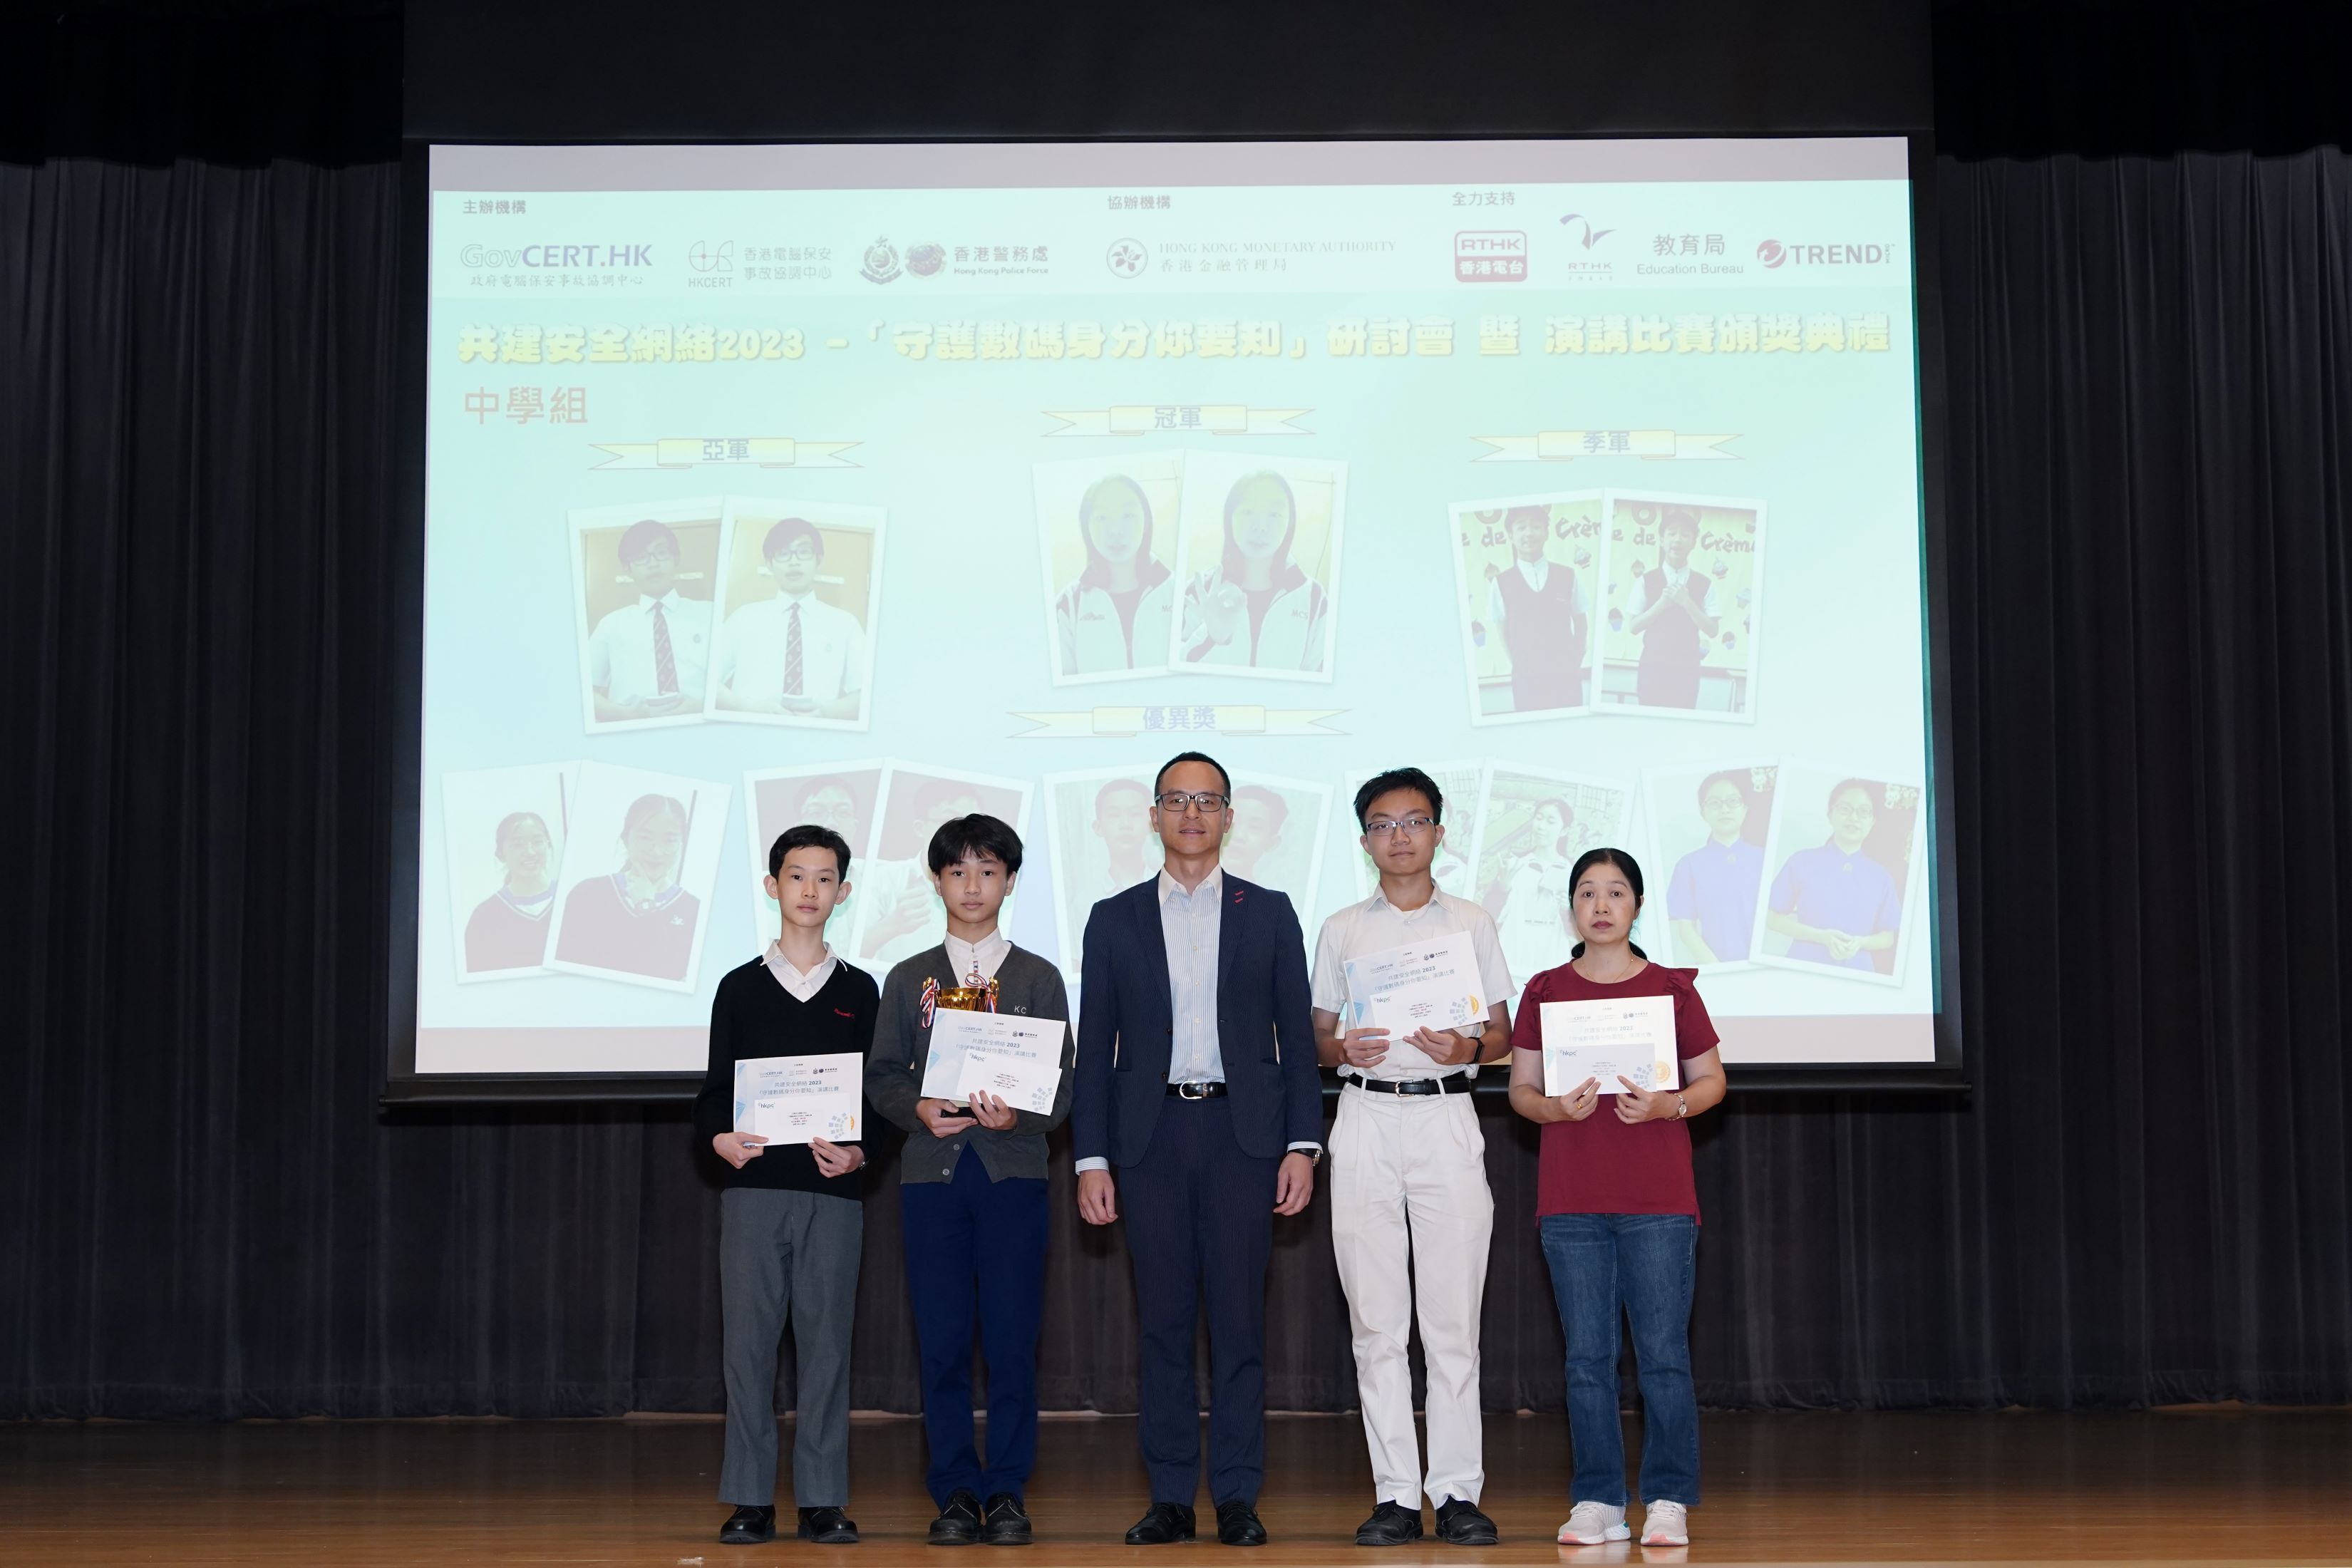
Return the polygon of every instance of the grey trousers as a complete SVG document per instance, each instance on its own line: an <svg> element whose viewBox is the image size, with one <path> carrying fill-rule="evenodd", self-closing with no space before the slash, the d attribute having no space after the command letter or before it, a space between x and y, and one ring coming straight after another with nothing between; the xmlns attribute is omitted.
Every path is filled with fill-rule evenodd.
<svg viewBox="0 0 2352 1568"><path fill-rule="evenodd" d="M793 1191L731 1188L721 1193L720 1262L727 1416L719 1500L738 1506L769 1506L774 1500L779 1440L775 1405L779 1342L788 1316L794 1335L797 1401L793 1492L798 1507L845 1506L848 1500L849 1360L863 1230L863 1206L857 1199Z"/></svg>

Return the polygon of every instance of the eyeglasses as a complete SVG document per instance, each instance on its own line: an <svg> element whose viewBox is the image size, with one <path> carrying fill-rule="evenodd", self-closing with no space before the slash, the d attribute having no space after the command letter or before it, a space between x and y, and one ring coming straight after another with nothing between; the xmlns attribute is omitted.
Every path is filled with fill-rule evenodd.
<svg viewBox="0 0 2352 1568"><path fill-rule="evenodd" d="M1155 797L1155 803L1160 810L1181 815L1195 809L1203 816L1222 813L1228 805L1228 796L1215 792L1201 792L1195 793L1168 792Z"/></svg>
<svg viewBox="0 0 2352 1568"><path fill-rule="evenodd" d="M781 549L775 555L770 557L771 561L781 561L790 563L803 564L813 563L820 559L821 553L816 548L803 542Z"/></svg>
<svg viewBox="0 0 2352 1568"><path fill-rule="evenodd" d="M1393 820L1380 819L1366 823L1362 831L1370 837L1384 838L1401 831L1410 836L1416 836L1436 826L1433 818L1423 816L1413 816L1402 819Z"/></svg>
<svg viewBox="0 0 2352 1568"><path fill-rule="evenodd" d="M1874 817L1874 809L1866 803L1859 804L1841 803L1832 807L1830 814L1832 818L1843 820L1862 820Z"/></svg>

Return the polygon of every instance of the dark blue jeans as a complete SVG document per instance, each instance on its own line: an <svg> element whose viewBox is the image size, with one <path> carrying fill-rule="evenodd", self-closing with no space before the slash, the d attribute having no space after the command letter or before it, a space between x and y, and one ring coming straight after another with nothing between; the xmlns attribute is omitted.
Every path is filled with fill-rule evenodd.
<svg viewBox="0 0 2352 1568"><path fill-rule="evenodd" d="M1644 1417L1640 1496L1646 1501L1699 1502L1697 1415L1688 1347L1688 1323L1692 1309L1696 1221L1692 1215L1574 1214L1542 1215L1538 1227L1565 1337L1567 1395L1574 1465L1572 1501L1591 1500L1622 1508L1628 1501L1618 1381L1620 1310L1631 1324Z"/></svg>
<svg viewBox="0 0 2352 1568"><path fill-rule="evenodd" d="M926 1486L940 1506L957 1489L970 1489L984 1501L998 1491L1022 1498L1034 1463L1037 1426L1036 1364L1048 1224L1046 1184L1041 1178L990 1180L978 1152L965 1148L948 1183L908 1183L900 1186L909 1297L917 1331L929 1463ZM986 1357L989 1405L985 1464L977 1452L972 1398L972 1357L975 1326Z"/></svg>

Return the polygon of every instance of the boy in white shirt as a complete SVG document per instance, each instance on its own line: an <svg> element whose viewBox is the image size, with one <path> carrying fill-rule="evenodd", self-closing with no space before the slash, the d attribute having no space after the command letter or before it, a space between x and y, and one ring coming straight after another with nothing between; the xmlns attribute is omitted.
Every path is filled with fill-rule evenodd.
<svg viewBox="0 0 2352 1568"><path fill-rule="evenodd" d="M1449 1544L1495 1544L1498 1532L1476 1504L1484 1484L1477 1338L1494 1207L1484 1165L1484 1139L1469 1092L1477 1064L1508 1057L1512 983L1492 918L1476 903L1439 891L1431 872L1444 837L1441 788L1422 770L1402 767L1375 775L1354 796L1362 845L1380 874L1377 892L1328 918L1318 938L1311 986L1319 1061L1339 1069L1344 1082L1328 1142L1335 1258L1349 1309L1363 1417L1378 1494L1376 1509L1356 1533L1359 1546L1402 1545L1422 1538L1421 1494L1436 1505L1436 1534ZM1381 1027L1343 1028L1349 1005L1346 962L1456 933L1469 936L1485 1018L1456 1030L1419 1029L1399 1039ZM1407 1354L1416 1291L1427 1378L1428 1468L1421 1472Z"/></svg>
<svg viewBox="0 0 2352 1568"><path fill-rule="evenodd" d="M818 599L815 590L825 547L820 529L806 518L788 517L772 525L762 542L763 556L776 590L773 597L750 603L731 612L720 630L717 651L718 706L725 710L791 717L856 721L862 707L866 658L864 626L853 614Z"/></svg>

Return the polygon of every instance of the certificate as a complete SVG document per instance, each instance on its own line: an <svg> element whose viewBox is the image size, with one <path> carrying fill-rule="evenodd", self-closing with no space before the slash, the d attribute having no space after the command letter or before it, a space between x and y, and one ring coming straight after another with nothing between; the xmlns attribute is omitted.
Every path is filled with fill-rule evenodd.
<svg viewBox="0 0 2352 1568"><path fill-rule="evenodd" d="M856 1052L744 1059L736 1063L733 1130L775 1145L806 1144L818 1137L835 1143L860 1140L864 1058Z"/></svg>
<svg viewBox="0 0 2352 1568"><path fill-rule="evenodd" d="M967 1028L955 1099L967 1104L973 1090L984 1091L1015 1110L1049 1115L1060 1086L1062 1048L1066 1030L1063 1021L1013 1016L979 1014L964 1016L983 1024L979 1029Z"/></svg>
<svg viewBox="0 0 2352 1568"><path fill-rule="evenodd" d="M1587 1078L1597 1079L1600 1095L1622 1093L1621 1077L1649 1091L1679 1087L1674 1005L1671 996L1642 996L1615 999L1541 1003L1539 1015L1546 1096L1558 1097L1572 1093Z"/></svg>
<svg viewBox="0 0 2352 1568"><path fill-rule="evenodd" d="M940 1008L935 1012L921 1096L968 1105L971 1088L978 1087L1021 1110L1049 1110L1059 1084L1061 1049L1067 1028L1065 1021L1019 1015ZM1013 1081L1014 1092L1007 1092L992 1080L1002 1078ZM1031 1097L1042 1085L1043 1103L1031 1104ZM969 1063L976 1052L981 1061L976 1068Z"/></svg>
<svg viewBox="0 0 2352 1568"><path fill-rule="evenodd" d="M1348 992L1347 1028L1378 1027L1390 1031L1385 1066L1408 1067L1437 1066L1407 1038L1421 1028L1455 1029L1485 1021L1491 1000L1484 997L1474 946L1468 932L1455 932L1344 961L1342 967Z"/></svg>

